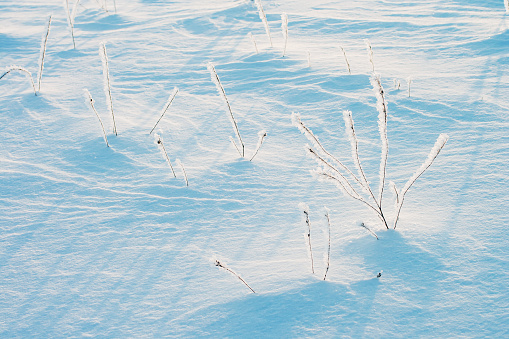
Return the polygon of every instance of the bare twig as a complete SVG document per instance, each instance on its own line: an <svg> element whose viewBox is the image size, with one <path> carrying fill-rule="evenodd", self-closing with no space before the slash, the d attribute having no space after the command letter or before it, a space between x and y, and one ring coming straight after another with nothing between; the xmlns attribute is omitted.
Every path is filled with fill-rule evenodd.
<svg viewBox="0 0 509 339"><path fill-rule="evenodd" d="M374 237L376 237L377 240L379 240L378 236L368 227L363 223L365 222L363 222L359 225L369 231Z"/></svg>
<svg viewBox="0 0 509 339"><path fill-rule="evenodd" d="M222 268L226 270L235 276L240 280L254 293L257 293L246 283L247 282L243 279L236 273L232 270L225 266L220 262L217 259L215 262L215 266Z"/></svg>
<svg viewBox="0 0 509 339"><path fill-rule="evenodd" d="M328 244L327 261L327 265L323 281L327 280L326 279L326 278L330 265L330 259L331 241L331 227L329 213L329 211L326 207L326 211L325 216L327 220L328 226Z"/></svg>
<svg viewBox="0 0 509 339"><path fill-rule="evenodd" d="M172 103L175 97L179 90L176 86L173 91L169 97L162 111L162 113L160 117L150 132L149 135L152 134L152 133L168 109L169 107Z"/></svg>
<svg viewBox="0 0 509 339"><path fill-rule="evenodd" d="M18 66L9 66L11 67L7 67L5 72L0 76L0 80L1 79L8 74L13 71L19 71L25 73L25 74L29 79L31 83L35 96L37 96L37 92L35 86L32 76L32 74L26 69L22 67Z"/></svg>
<svg viewBox="0 0 509 339"><path fill-rule="evenodd" d="M347 68L350 75L351 73L350 65L347 58L346 53L342 46L340 46L341 49L343 53L344 57L347 67Z"/></svg>
<svg viewBox="0 0 509 339"><path fill-rule="evenodd" d="M161 137L156 134L157 142L158 145L162 147L161 148L166 159L171 169L172 173L176 179L176 174L173 167L171 162L167 153L163 142Z"/></svg>
<svg viewBox="0 0 509 339"><path fill-rule="evenodd" d="M104 126L100 117L96 110L94 105L94 101L90 93L87 89L84 89L85 93L85 97L89 103L91 107L91 108L96 115L99 120L103 133L103 137L108 148L109 146L109 145L105 131Z"/></svg>

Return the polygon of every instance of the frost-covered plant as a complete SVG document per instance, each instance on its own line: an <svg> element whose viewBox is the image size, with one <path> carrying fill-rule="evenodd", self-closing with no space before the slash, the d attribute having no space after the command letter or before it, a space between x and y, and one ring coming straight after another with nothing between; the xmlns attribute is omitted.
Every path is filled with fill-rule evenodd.
<svg viewBox="0 0 509 339"><path fill-rule="evenodd" d="M345 61L349 74L351 74L350 64L349 64L347 56L345 51L343 47L341 45L340 48L342 51Z"/></svg>
<svg viewBox="0 0 509 339"><path fill-rule="evenodd" d="M257 54L259 53L257 45L254 37L252 33L250 31L249 34L248 33L250 39L252 42L255 48L255 50Z"/></svg>
<svg viewBox="0 0 509 339"><path fill-rule="evenodd" d="M286 13L283 13L281 16L282 21L282 25L281 25L284 42L283 58L285 56L288 38L288 17Z"/></svg>
<svg viewBox="0 0 509 339"><path fill-rule="evenodd" d="M152 134L152 133L168 109L169 107L172 103L179 90L177 87L174 87L174 88L167 101L162 110L160 118L158 120L150 132L149 135Z"/></svg>
<svg viewBox="0 0 509 339"><path fill-rule="evenodd" d="M343 116L345 124L346 133L350 141L353 161L357 171L357 175L339 160L327 151L312 132L301 120L299 114L292 113L293 124L311 141L312 146L306 145L307 153L316 160L320 167L316 172L319 178L333 181L345 195L361 202L376 213L385 227L389 229L387 217L382 203L384 190L386 183L386 171L389 146L387 136L387 104L379 76L374 74L371 81L377 100L378 124L381 141L381 158L380 163L378 195L375 195L364 173L358 153L358 143L351 111L344 111ZM391 184L396 193L396 207L393 228L396 228L405 195L413 184L433 162L447 142L448 136L441 133L434 146L431 150L426 160L399 192L395 185Z"/></svg>
<svg viewBox="0 0 509 339"><path fill-rule="evenodd" d="M267 132L264 130L262 130L258 132L258 136L259 136L258 142L255 150L251 158L250 159L251 162L253 159L257 154L263 142L265 137L267 136Z"/></svg>
<svg viewBox="0 0 509 339"><path fill-rule="evenodd" d="M112 116L113 124L113 133L117 136L117 131L114 114L112 100L110 80L109 69L109 65L107 53L104 41L99 45L99 53L101 57L103 69L103 75L104 89L106 97L106 101L110 112Z"/></svg>
<svg viewBox="0 0 509 339"><path fill-rule="evenodd" d="M366 45L367 50L369 59L372 66L372 72L375 72L375 68L373 58L373 52L371 44L369 40L368 39L364 39L364 41Z"/></svg>
<svg viewBox="0 0 509 339"><path fill-rule="evenodd" d="M72 11L70 11L69 4L69 0L64 0L64 3L63 3L66 14L68 24L71 34L73 42L73 46L75 50L76 49L74 33L74 23L78 5L80 1L81 0L76 0L73 6Z"/></svg>
<svg viewBox="0 0 509 339"><path fill-rule="evenodd" d="M329 270L330 265L330 261L331 241L331 226L329 213L329 209L325 207L325 216L327 221L328 229L328 250L326 260L326 269L323 280L325 281Z"/></svg>
<svg viewBox="0 0 509 339"><path fill-rule="evenodd" d="M183 173L186 184L186 186L190 186L189 185L187 174L183 165L181 161L180 161L177 157L176 162L180 167Z"/></svg>
<svg viewBox="0 0 509 339"><path fill-rule="evenodd" d="M311 241L311 226L309 216L309 208L305 203L301 203L300 202L299 207L302 211L304 215L304 221L306 225L307 231L306 236L306 240L308 247L308 252L310 257L311 263L312 273L314 274L315 273L314 268L314 264L312 248Z"/></svg>
<svg viewBox="0 0 509 339"><path fill-rule="evenodd" d="M227 267L219 261L217 259L215 262L215 266L222 268L225 270L226 270L235 276L240 280L254 293L256 293L247 283L244 279L243 279L236 273L232 270Z"/></svg>
<svg viewBox="0 0 509 339"><path fill-rule="evenodd" d="M154 136L156 144L159 148L162 154L165 158L168 163L175 178L176 178L176 175L173 167L171 162L164 145L162 137L161 137L156 133Z"/></svg>
<svg viewBox="0 0 509 339"><path fill-rule="evenodd" d="M259 16L263 23L265 27L265 30L270 42L270 46L272 47L273 46L271 37L270 32L270 30L268 22L262 5L261 0L255 0L255 3L257 7L259 14Z"/></svg>
<svg viewBox="0 0 509 339"><path fill-rule="evenodd" d="M28 78L29 79L33 89L35 95L37 96L37 92L35 86L32 76L31 72L30 72L26 69L20 66L10 66L5 69L4 73L0 76L0 80L13 71L19 71L25 74Z"/></svg>
<svg viewBox="0 0 509 339"><path fill-rule="evenodd" d="M40 53L39 62L39 68L37 78L38 88L38 92L40 92L42 76L44 64L44 60L45 58L47 41L49 36L51 23L52 16L50 14L48 21L48 23L46 31L43 35L42 37Z"/></svg>
<svg viewBox="0 0 509 339"><path fill-rule="evenodd" d="M210 61L207 66L211 76L211 80L213 81L220 96L226 104L228 111L228 115L232 124L233 129L236 135L239 145L235 141L231 136L229 138L237 150L239 154L242 158L245 158L245 146L243 142L239 131L238 126L232 111L231 106L225 92L224 88L221 83L218 75L213 64ZM251 161L255 156L258 152L263 142L264 137L268 134L263 130L258 133L259 139L257 146L253 155L249 160Z"/></svg>
<svg viewBox="0 0 509 339"><path fill-rule="evenodd" d="M95 110L94 101L90 93L87 89L84 89L85 98L90 105L91 108L97 117L100 123L102 130L104 139L107 146L108 148L109 146L109 145L104 127L104 126L100 117L96 109Z"/></svg>

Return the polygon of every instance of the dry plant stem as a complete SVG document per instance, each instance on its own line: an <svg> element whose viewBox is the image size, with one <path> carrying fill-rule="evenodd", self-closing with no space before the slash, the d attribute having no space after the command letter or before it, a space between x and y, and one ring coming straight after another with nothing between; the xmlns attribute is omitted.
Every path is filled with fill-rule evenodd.
<svg viewBox="0 0 509 339"><path fill-rule="evenodd" d="M250 31L249 35L250 39L252 42L255 48L257 54L259 53L257 45L254 37L252 33Z"/></svg>
<svg viewBox="0 0 509 339"><path fill-rule="evenodd" d="M239 275L232 270L225 266L220 262L217 259L215 265L226 270L235 276L240 280L254 293L256 293L246 282L246 281L242 279Z"/></svg>
<svg viewBox="0 0 509 339"><path fill-rule="evenodd" d="M107 102L112 116L113 124L113 131L116 136L117 134L117 130L116 126L114 113L113 108L111 91L110 80L109 70L109 66L105 43L101 43L100 48L99 46L102 61L103 65L104 86Z"/></svg>
<svg viewBox="0 0 509 339"><path fill-rule="evenodd" d="M42 76L43 71L46 48L48 38L50 31L51 21L52 17L50 14L49 18L46 33L43 37L41 48L39 64L38 81L38 92L40 92Z"/></svg>
<svg viewBox="0 0 509 339"><path fill-rule="evenodd" d="M506 13L509 13L509 0L504 0L505 10L506 8Z"/></svg>
<svg viewBox="0 0 509 339"><path fill-rule="evenodd" d="M308 64L308 68L311 68L311 60L310 51L307 51L307 58Z"/></svg>
<svg viewBox="0 0 509 339"><path fill-rule="evenodd" d="M307 232L309 250L310 252L311 266L313 275L315 273L314 268L314 264L312 248L311 243L311 233L309 216L309 212L305 210L303 212L305 216L305 221L308 228L308 234Z"/></svg>
<svg viewBox="0 0 509 339"><path fill-rule="evenodd" d="M385 187L386 171L388 156L388 150L387 123L388 115L387 104L385 98L385 94L383 88L381 84L381 80L379 75L373 75L371 82L373 86L377 100L377 109L379 113L378 120L378 124L381 142L381 157L379 175L380 180L379 183L379 190L378 203L381 208L382 205L382 200L384 188Z"/></svg>
<svg viewBox="0 0 509 339"><path fill-rule="evenodd" d="M163 152L169 165L171 169L172 173L176 179L176 174L170 160L165 148L164 145L163 140L162 142L161 138L158 138L157 144L161 145Z"/></svg>
<svg viewBox="0 0 509 339"><path fill-rule="evenodd" d="M339 179L328 173L323 172L317 173L327 179L331 180L339 184L341 189L348 195L354 199L359 201L363 203L368 207L374 211L381 220L382 222L386 222L384 218L381 214L380 210L375 207L369 203L363 198L361 196L357 196L353 195L349 192L347 190Z"/></svg>
<svg viewBox="0 0 509 339"><path fill-rule="evenodd" d="M259 138L256 149L255 150L252 156L249 160L250 161L252 161L257 154L262 144L264 139L267 135L267 133L263 130L258 133L259 137Z"/></svg>
<svg viewBox="0 0 509 339"><path fill-rule="evenodd" d="M340 179L331 174L331 176L338 180L341 185L347 194L353 197L357 197L361 198L361 197L349 182L345 176L340 172L332 165L319 155L315 150L308 146L307 148L306 148L310 155L314 157L318 164L327 168L332 171L336 174L339 175Z"/></svg>
<svg viewBox="0 0 509 339"><path fill-rule="evenodd" d="M353 119L351 111L346 110L343 113L345 124L346 131L351 143L352 153L352 157L357 168L360 176L362 180L362 185L364 189L368 192L373 199L379 210L380 209L380 205L377 201L369 185L368 181L362 168L359 156L358 149L358 140L355 132Z"/></svg>
<svg viewBox="0 0 509 339"><path fill-rule="evenodd" d="M177 164L179 165L183 173L185 179L186 185L187 186L189 186L188 178L184 167L182 163L179 159L176 159Z"/></svg>
<svg viewBox="0 0 509 339"><path fill-rule="evenodd" d="M116 0L113 0L114 4L114 9L115 13L117 13Z"/></svg>
<svg viewBox="0 0 509 339"><path fill-rule="evenodd" d="M347 67L347 68L350 75L351 73L350 65L347 58L346 53L342 46L340 46L341 49L343 53L344 57Z"/></svg>
<svg viewBox="0 0 509 339"><path fill-rule="evenodd" d="M272 41L270 33L270 30L263 7L261 3L261 0L255 0L255 3L257 7L259 12L259 16L263 23L265 28L265 30L270 42L270 46L273 47Z"/></svg>
<svg viewBox="0 0 509 339"><path fill-rule="evenodd" d="M331 229L329 213L328 209L326 209L325 217L326 217L328 225L328 244L327 261L327 265L323 280L325 281L329 270L330 264L330 258L331 240Z"/></svg>
<svg viewBox="0 0 509 339"><path fill-rule="evenodd" d="M411 87L412 79L410 76L408 79L407 77L408 91L408 97L410 97L411 91Z"/></svg>
<svg viewBox="0 0 509 339"><path fill-rule="evenodd" d="M432 164L438 155L445 145L449 137L445 134L441 134L438 138L424 163L421 166L407 182L399 194L399 202L397 206L395 219L393 228L396 229L397 223L399 219L399 215L404 201L404 197L410 188L415 182Z"/></svg>
<svg viewBox="0 0 509 339"><path fill-rule="evenodd" d="M162 113L160 117L150 132L149 135L152 134L152 133L160 121L163 117L166 112L172 103L179 90L176 86L173 91L163 109Z"/></svg>
<svg viewBox="0 0 509 339"><path fill-rule="evenodd" d="M241 146L241 151L237 146L235 142L230 138L236 147L241 157L244 158L245 156L245 147L243 142L235 119L228 99L225 92L224 88L221 83L217 73L212 63L209 63L207 66L211 75L212 80L215 84L218 91L220 95L226 103L230 117L231 122L235 133L238 139Z"/></svg>
<svg viewBox="0 0 509 339"><path fill-rule="evenodd" d="M294 123L299 129L313 144L319 151L330 159L334 163L344 170L362 187L363 187L361 182L350 169L349 169L340 161L331 154L325 150L325 149L321 144L316 136L312 132L301 120L299 115L293 112L292 117Z"/></svg>
<svg viewBox="0 0 509 339"><path fill-rule="evenodd" d="M103 132L103 137L108 148L109 146L109 145L105 131L104 126L101 119L96 110L94 105L94 101L90 93L86 88L85 90L85 94L91 107L93 111L96 115L99 121Z"/></svg>
<svg viewBox="0 0 509 339"><path fill-rule="evenodd" d="M379 240L378 236L375 234L377 233L375 233L362 222L360 226L364 228L368 231L378 240Z"/></svg>
<svg viewBox="0 0 509 339"><path fill-rule="evenodd" d="M71 33L73 44L73 48L76 49L74 34L73 23L70 11L69 10L69 2L68 0L64 0L65 2L66 15L67 17L69 27L71 31Z"/></svg>
<svg viewBox="0 0 509 339"><path fill-rule="evenodd" d="M29 71L22 67L18 66L10 66L12 67L8 67L6 71L0 76L0 80L1 79L8 74L13 71L19 71L25 73L29 79L31 83L35 96L37 96L37 92L35 86L32 76L32 75Z"/></svg>
<svg viewBox="0 0 509 339"><path fill-rule="evenodd" d="M283 57L285 56L287 44L288 36L288 17L286 13L284 13L281 15L282 23L282 31L284 40L284 44Z"/></svg>
<svg viewBox="0 0 509 339"><path fill-rule="evenodd" d="M368 52L368 56L371 64L372 66L372 70L373 74L375 72L375 68L373 58L373 51L370 43L368 39L363 40L365 41Z"/></svg>

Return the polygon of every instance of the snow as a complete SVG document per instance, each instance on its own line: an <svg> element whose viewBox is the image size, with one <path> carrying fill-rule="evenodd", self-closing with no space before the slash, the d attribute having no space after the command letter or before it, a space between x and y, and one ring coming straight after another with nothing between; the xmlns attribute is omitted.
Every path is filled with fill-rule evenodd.
<svg viewBox="0 0 509 339"><path fill-rule="evenodd" d="M75 50L62 1L1 1L0 68L18 65L37 75L41 38L52 15L40 91L37 96L23 72L11 72L0 80L0 337L8 337L406 337L509 337L508 213L509 109L509 19L502 0L442 1L371 0L349 1L261 0L274 43L270 43L254 2L246 0L125 0L107 1L107 13L100 5L103 0L81 0L74 21ZM327 150L354 169L341 112L352 111L363 169L373 186L378 183L380 144L375 97L370 82L372 70L364 39L372 45L374 70L380 74L388 106L388 152L387 182L394 181L399 190L426 158L438 135L445 132L450 138L431 167L415 183L406 196L396 230L386 230L372 211L309 173L317 166L304 150L306 139L291 122L291 113L297 112ZM207 62L214 63L246 146L246 159L241 158L230 141L231 123L207 69ZM184 165L190 186L178 168L175 177L149 133L174 87L180 92L157 126L171 161ZM327 262L316 259L311 273L300 203L309 206L313 258L323 258L328 248L327 207L331 212L331 259L326 281L322 281ZM106 42L117 137L104 95L103 70L97 47ZM106 147L99 122L83 95L83 88L89 89L106 131L110 148ZM282 12L288 14L288 43L283 58L284 38L280 30ZM248 161L255 149L260 129L268 133L254 161ZM254 294L231 273L214 265L217 259L252 286ZM383 206L390 212L395 200L386 184ZM377 234L380 240L358 225L362 222ZM351 70L350 76L341 47L345 50ZM252 31L259 53L248 36ZM410 97L406 85L412 79Z"/></svg>

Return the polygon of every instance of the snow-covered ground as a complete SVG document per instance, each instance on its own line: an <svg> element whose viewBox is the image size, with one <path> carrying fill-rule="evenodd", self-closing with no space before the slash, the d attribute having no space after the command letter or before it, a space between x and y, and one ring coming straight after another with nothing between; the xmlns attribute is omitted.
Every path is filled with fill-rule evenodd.
<svg viewBox="0 0 509 339"><path fill-rule="evenodd" d="M0 2L0 66L24 66L36 79L41 41L52 13L40 93L36 97L26 76L13 70L0 81L0 337L360 337L509 337L508 183L509 173L509 19L502 0L432 1L378 0L342 1L262 0L272 37L272 48L254 1L236 0L107 0L105 12L101 0L82 0L77 7L74 26L75 50L62 1L5 1ZM388 176L400 189L426 157L440 132L449 134L449 141L434 163L408 192L396 230L385 230L374 213L327 182L318 181L310 172L316 165L303 148L308 141L291 122L291 112L297 112L329 151L354 169L342 111L352 110L363 164L371 184L377 188L380 153L376 100L370 81L372 68L364 39L371 41L375 71L380 74L388 103L389 162ZM228 137L235 137L225 104L206 68L212 61L228 97L249 157L253 152L261 129L269 133L254 161L241 158ZM119 136L115 136L106 99L99 46L104 41L109 59L112 101ZM176 179L150 132L175 86L180 90L156 129L175 168ZM311 272L306 225L298 203L308 204L315 274ZM83 96L86 87L105 126L110 147L106 147L99 122ZM331 267L325 280L328 232L324 205L331 211ZM289 35L285 58L280 14L288 13ZM252 292L230 272L215 266L215 259L239 275L257 292ZM387 185L384 205L390 213L394 198ZM184 165L189 181L188 188L176 158ZM380 240L358 225L362 222L376 232ZM346 53L351 69L349 74L341 46ZM258 55L248 33L257 41Z"/></svg>

